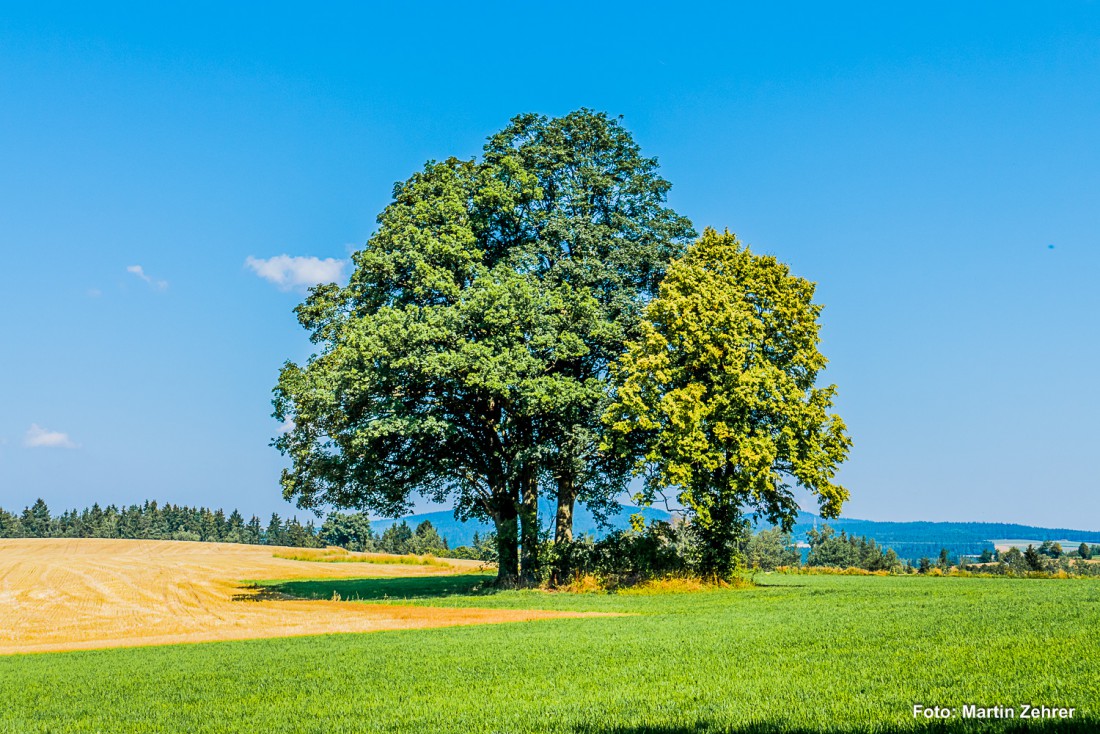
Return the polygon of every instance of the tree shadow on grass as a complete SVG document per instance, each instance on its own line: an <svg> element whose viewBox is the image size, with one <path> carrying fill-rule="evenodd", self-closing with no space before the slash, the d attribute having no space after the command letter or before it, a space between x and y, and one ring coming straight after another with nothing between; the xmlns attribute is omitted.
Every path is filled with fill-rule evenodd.
<svg viewBox="0 0 1100 734"><path fill-rule="evenodd" d="M497 590L491 584L495 577L491 575L452 575L415 577L289 581L252 586L257 592L235 596L233 600L246 601L258 601L293 598L298 599L360 601L390 601L435 599L453 596L473 596L494 594Z"/></svg>
<svg viewBox="0 0 1100 734"><path fill-rule="evenodd" d="M765 581L761 581L754 578L753 581L753 587L758 588L796 589L806 588L810 585L803 583L768 583Z"/></svg>
<svg viewBox="0 0 1100 734"><path fill-rule="evenodd" d="M288 600L296 599L294 597L277 589L277 587L260 584L251 584L242 587L242 592L232 596L232 601L243 602L258 602Z"/></svg>
<svg viewBox="0 0 1100 734"><path fill-rule="evenodd" d="M839 721L824 728L814 728L803 725L778 722L762 722L738 725L728 725L702 720L687 724L623 726L598 726L582 725L574 728L575 734L817 734L824 731L833 734L884 734L888 732L913 732L921 734L967 734L980 732L985 734L1093 734L1100 731L1100 719L1092 716L1078 716L1072 719L1024 720L1003 720L953 719L927 723L921 720L904 727L897 727L885 722L877 725L845 724Z"/></svg>

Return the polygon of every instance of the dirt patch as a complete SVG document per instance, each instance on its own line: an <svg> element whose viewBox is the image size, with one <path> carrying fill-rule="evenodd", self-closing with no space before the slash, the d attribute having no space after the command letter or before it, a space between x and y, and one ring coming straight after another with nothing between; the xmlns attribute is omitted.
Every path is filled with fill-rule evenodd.
<svg viewBox="0 0 1100 734"><path fill-rule="evenodd" d="M262 589L251 586L247 580L385 577L436 575L474 570L481 564L475 561L447 560L448 567L399 564L321 563L273 557L275 552L285 555L294 549L214 543L93 539L1 539L0 544L0 654L198 642L507 622L584 615L534 610L418 607L334 601L311 601L264 597Z"/></svg>

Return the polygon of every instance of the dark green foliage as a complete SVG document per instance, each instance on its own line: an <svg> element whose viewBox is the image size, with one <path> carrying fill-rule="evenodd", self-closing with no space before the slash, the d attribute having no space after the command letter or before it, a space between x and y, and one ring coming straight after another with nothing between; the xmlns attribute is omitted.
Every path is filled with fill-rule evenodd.
<svg viewBox="0 0 1100 734"><path fill-rule="evenodd" d="M475 530L470 546L459 546L446 552L446 557L474 560L495 563L497 559L497 545L495 534L490 532L483 536Z"/></svg>
<svg viewBox="0 0 1100 734"><path fill-rule="evenodd" d="M44 500L40 499L17 516L0 508L0 537L54 537L176 540L282 545L319 546L320 541L310 520L303 527L295 517L286 525L275 515L276 526L265 533L258 518L253 516L246 525L241 514L236 509L227 517L223 510L167 504L160 507L155 500L122 508L112 505L102 507L97 503L81 511L68 510L53 518Z"/></svg>
<svg viewBox="0 0 1100 734"><path fill-rule="evenodd" d="M549 577L551 569L557 571L554 581L566 582L575 577L591 574L612 585L622 585L652 579L678 575L707 576L715 561L705 556L714 549L692 524L681 521L673 522L655 521L634 530L615 532L599 540L585 537L567 543L557 542L546 543L543 548L543 565ZM760 571L772 571L782 566L800 566L800 555L790 535L777 528L768 528L754 535L746 531L727 546L728 557L721 564L735 570L742 568Z"/></svg>
<svg viewBox="0 0 1100 734"><path fill-rule="evenodd" d="M439 534L430 521L426 520L417 525L409 542L410 552L420 555L425 554L444 554L449 550L446 542Z"/></svg>
<svg viewBox="0 0 1100 734"><path fill-rule="evenodd" d="M368 516L364 513L346 513L334 512L329 514L322 527L318 539L318 543L341 547L356 552L380 552L398 554L432 555L490 561L495 559L495 548L489 549L475 536L475 547L449 549L447 543L429 521L420 522L412 531L406 521L389 526L380 537L373 532ZM490 538L489 545L495 544L495 539Z"/></svg>
<svg viewBox="0 0 1100 734"><path fill-rule="evenodd" d="M988 549L983 549L983 550L979 557L979 562L984 564L985 563L991 563L994 559L994 553Z"/></svg>
<svg viewBox="0 0 1100 734"><path fill-rule="evenodd" d="M953 565L948 550L945 548L941 548L936 565L941 571L946 571Z"/></svg>
<svg viewBox="0 0 1100 734"><path fill-rule="evenodd" d="M1088 544L1082 542L1079 546L1077 552L1079 557L1087 560L1091 558L1092 554Z"/></svg>
<svg viewBox="0 0 1100 734"><path fill-rule="evenodd" d="M373 551L377 549L377 538L372 530L370 520L366 513L347 513L333 512L328 515L321 528L320 538L327 545L342 547L350 551L361 552Z"/></svg>
<svg viewBox="0 0 1100 734"><path fill-rule="evenodd" d="M685 523L654 522L639 531L618 531L598 540L587 536L569 541L546 542L542 548L542 567L547 578L552 572L557 582L566 582L576 577L594 575L610 586L628 584L644 580L679 574L696 573L699 569L699 543Z"/></svg>
<svg viewBox="0 0 1100 734"><path fill-rule="evenodd" d="M284 529L282 521L277 513L273 513L263 534L263 543L267 545L276 545L280 546L285 545L284 540Z"/></svg>
<svg viewBox="0 0 1100 734"><path fill-rule="evenodd" d="M932 565L931 559L925 557L919 558L918 567L918 573L922 574L926 574L930 572Z"/></svg>
<svg viewBox="0 0 1100 734"><path fill-rule="evenodd" d="M200 531L201 540L207 542L216 542L222 535L223 528L219 528L219 524L214 513L204 507L200 512Z"/></svg>
<svg viewBox="0 0 1100 734"><path fill-rule="evenodd" d="M1023 555L1029 571L1041 571L1044 569L1044 565L1042 555L1031 545L1028 546Z"/></svg>
<svg viewBox="0 0 1100 734"><path fill-rule="evenodd" d="M54 529L51 523L51 515L45 502L40 497L32 506L25 509L22 514L21 519L22 532L28 537L48 537L54 534ZM98 505L94 505L94 510L101 515Z"/></svg>
<svg viewBox="0 0 1100 734"><path fill-rule="evenodd" d="M1060 543L1055 541L1045 540L1041 544L1038 550L1039 553L1045 556L1056 559L1061 557L1064 551Z"/></svg>
<svg viewBox="0 0 1100 734"><path fill-rule="evenodd" d="M384 553L399 554L406 554L411 552L411 542L413 537L413 533L406 522L402 521L403 522L393 525L384 532L378 542L378 550Z"/></svg>
<svg viewBox="0 0 1100 734"><path fill-rule="evenodd" d="M317 536L312 521L308 521L306 526L301 525L296 517L288 521L286 524L281 544L296 547L320 547L323 545Z"/></svg>
<svg viewBox="0 0 1100 734"><path fill-rule="evenodd" d="M244 543L253 544L257 544L261 543L262 537L262 527L259 518L253 515L245 527L242 539Z"/></svg>
<svg viewBox="0 0 1100 734"><path fill-rule="evenodd" d="M745 561L748 568L763 571L771 571L781 567L800 566L800 553L794 544L791 534L783 532L780 528L771 528L756 533L749 540L744 551Z"/></svg>
<svg viewBox="0 0 1100 734"><path fill-rule="evenodd" d="M199 532L188 531L182 527L170 535L171 540L194 542L202 542L202 537Z"/></svg>
<svg viewBox="0 0 1100 734"><path fill-rule="evenodd" d="M1016 574L1022 574L1029 570L1030 565L1021 551L1017 547L1012 547L1000 555L1000 564L1004 567L1006 572Z"/></svg>
<svg viewBox="0 0 1100 734"><path fill-rule="evenodd" d="M0 538L15 538L22 537L23 531L22 524L19 517L0 508Z"/></svg>
<svg viewBox="0 0 1100 734"><path fill-rule="evenodd" d="M376 544L377 550L385 553L400 554L435 555L452 556L445 541L428 520L419 523L413 531L405 521L392 525L383 532ZM457 557L468 557L464 554Z"/></svg>
<svg viewBox="0 0 1100 734"><path fill-rule="evenodd" d="M225 533L223 537L224 542L245 543L246 534L246 530L243 517L235 508L226 520Z"/></svg>
<svg viewBox="0 0 1100 734"><path fill-rule="evenodd" d="M875 540L857 536L849 536L843 531L838 535L826 524L820 531L811 529L807 534L810 551L806 565L842 568L858 568L870 571L899 571L902 565L893 550L880 548ZM920 561L920 572L925 573L932 564L923 557Z"/></svg>

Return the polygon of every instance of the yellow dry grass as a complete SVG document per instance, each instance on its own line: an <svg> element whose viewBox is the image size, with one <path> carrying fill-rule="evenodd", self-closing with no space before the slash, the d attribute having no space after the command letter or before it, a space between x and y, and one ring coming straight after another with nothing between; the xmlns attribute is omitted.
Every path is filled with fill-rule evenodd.
<svg viewBox="0 0 1100 734"><path fill-rule="evenodd" d="M504 622L579 615L533 610L450 609L332 601L252 600L259 590L250 588L247 580L410 576L457 573L478 568L477 561L447 560L448 567L399 564L321 563L274 557L273 553L289 554L296 549L199 542L92 539L0 539L0 654L198 642Z"/></svg>
<svg viewBox="0 0 1100 734"><path fill-rule="evenodd" d="M388 565L411 565L445 567L471 563L470 561L454 559L443 560L431 555L395 555L391 554L351 552L339 547L328 547L326 548L295 548L289 551L277 550L273 555L278 558L293 560L332 563L366 563Z"/></svg>

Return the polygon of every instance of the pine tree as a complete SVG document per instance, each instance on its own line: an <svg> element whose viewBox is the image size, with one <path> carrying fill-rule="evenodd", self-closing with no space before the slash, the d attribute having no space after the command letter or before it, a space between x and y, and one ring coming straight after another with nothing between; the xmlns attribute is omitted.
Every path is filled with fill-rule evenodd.
<svg viewBox="0 0 1100 734"><path fill-rule="evenodd" d="M282 521L277 513L273 513L270 520L264 535L264 544L269 545L285 545L284 528Z"/></svg>
<svg viewBox="0 0 1100 734"><path fill-rule="evenodd" d="M51 516L48 507L43 499L38 498L34 504L24 510L21 519L21 524L26 537L40 538L51 537Z"/></svg>
<svg viewBox="0 0 1100 734"><path fill-rule="evenodd" d="M379 544L381 552L403 555L410 552L410 542L414 534L405 520L392 525L382 534Z"/></svg>
<svg viewBox="0 0 1100 734"><path fill-rule="evenodd" d="M936 566L943 571L947 571L950 567L950 559L948 551L946 548L941 548Z"/></svg>
<svg viewBox="0 0 1100 734"><path fill-rule="evenodd" d="M1029 544L1024 553L1024 557L1028 570L1035 571L1042 571L1044 567L1042 556L1039 551L1034 548L1034 546Z"/></svg>
<svg viewBox="0 0 1100 734"><path fill-rule="evenodd" d="M261 522L257 516L253 515L246 526L245 538L245 542L249 544L259 544L263 542L263 530Z"/></svg>

